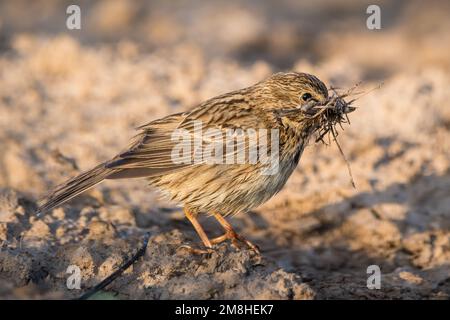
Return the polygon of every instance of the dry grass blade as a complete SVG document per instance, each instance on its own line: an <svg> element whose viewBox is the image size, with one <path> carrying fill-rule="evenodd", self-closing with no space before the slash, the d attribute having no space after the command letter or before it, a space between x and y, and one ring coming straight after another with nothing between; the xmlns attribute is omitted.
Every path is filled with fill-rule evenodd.
<svg viewBox="0 0 450 320"><path fill-rule="evenodd" d="M339 150L339 151L343 158L346 164L350 178L350 181L354 189L355 188L356 190L356 184L355 184L351 168L350 164L345 155L337 139L337 135L334 129L335 128L331 129L331 132L333 136L333 138Z"/></svg>
<svg viewBox="0 0 450 320"><path fill-rule="evenodd" d="M356 185L352 173L350 164L341 147L337 139L338 133L336 129L337 124L344 131L343 123L350 123L348 116L348 114L357 108L351 105L357 99L355 98L347 102L344 98L360 94L361 93L355 93L356 88L361 84L357 83L355 86L340 94L336 90L335 88L329 88L333 93L329 98L325 104L319 105L317 104L309 106L305 109L305 113L306 119L318 121L318 125L316 131L318 135L315 142L320 142L327 144L331 143L331 137L334 142L337 145L338 149L346 164L350 178L351 185L356 189ZM324 140L327 135L328 137L328 143ZM311 114L311 110L315 111Z"/></svg>
<svg viewBox="0 0 450 320"><path fill-rule="evenodd" d="M324 140L326 135L330 144L330 135L331 135L339 150L347 166L352 186L356 189L356 185L353 178L350 164L345 155L337 139L338 133L336 129L337 124L344 131L342 124L345 123L351 124L347 113L354 111L357 107L352 106L353 102L354 102L363 96L381 87L384 83L381 83L377 86L366 92L355 92L361 83L361 81L346 91L340 94L338 93L336 88L331 87L330 89L333 93L329 98L325 104L321 105L309 105L304 110L306 119L313 120L313 119L318 120L319 124L317 130L318 136L315 141L327 144ZM351 96L357 96L347 102L343 99ZM315 111L311 116L311 110Z"/></svg>

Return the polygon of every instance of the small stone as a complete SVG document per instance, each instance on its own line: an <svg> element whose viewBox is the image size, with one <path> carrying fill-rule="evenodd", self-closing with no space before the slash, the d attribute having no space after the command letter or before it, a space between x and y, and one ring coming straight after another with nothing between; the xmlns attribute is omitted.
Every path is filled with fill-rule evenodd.
<svg viewBox="0 0 450 320"><path fill-rule="evenodd" d="M419 276L407 271L403 271L399 273L399 277L404 280L410 283L415 285L419 285L423 283L423 279Z"/></svg>

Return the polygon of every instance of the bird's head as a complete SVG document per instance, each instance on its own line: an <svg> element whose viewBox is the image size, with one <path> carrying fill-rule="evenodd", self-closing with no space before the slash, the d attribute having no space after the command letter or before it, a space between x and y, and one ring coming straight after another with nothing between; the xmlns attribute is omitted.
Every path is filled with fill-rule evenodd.
<svg viewBox="0 0 450 320"><path fill-rule="evenodd" d="M279 108L286 108L299 107L314 102L321 104L321 103L325 103L328 98L328 90L324 83L315 76L305 73L292 72L284 73L279 72L273 75L263 82L264 88L267 93L273 100L277 102Z"/></svg>
<svg viewBox="0 0 450 320"><path fill-rule="evenodd" d="M263 85L264 99L264 107L271 110L286 124L291 127L304 128L308 127L314 131L319 132L320 139L333 128L338 124L348 122L347 114L355 110L355 107L351 106L352 101L347 102L343 99L350 95L351 90L346 93L339 94L333 89L331 89L331 94L324 83L316 77L305 73L290 72L288 73L276 73L258 85Z"/></svg>

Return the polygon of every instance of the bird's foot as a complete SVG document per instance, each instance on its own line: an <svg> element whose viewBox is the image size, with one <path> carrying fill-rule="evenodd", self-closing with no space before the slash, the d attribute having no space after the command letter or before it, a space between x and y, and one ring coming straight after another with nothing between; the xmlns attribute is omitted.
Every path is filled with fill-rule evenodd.
<svg viewBox="0 0 450 320"><path fill-rule="evenodd" d="M244 245L251 250L252 250L260 256L260 252L259 247L248 240L244 237L236 233L235 231L231 230L227 230L227 232L223 235L210 240L212 244L218 244L223 242L227 240L231 240L232 245L238 248L241 248L243 244Z"/></svg>
<svg viewBox="0 0 450 320"><path fill-rule="evenodd" d="M209 254L213 253L215 249L211 248L206 248L202 249L198 248L195 248L189 245L180 245L182 246L178 247L177 251L180 250L185 250L192 254L196 255Z"/></svg>

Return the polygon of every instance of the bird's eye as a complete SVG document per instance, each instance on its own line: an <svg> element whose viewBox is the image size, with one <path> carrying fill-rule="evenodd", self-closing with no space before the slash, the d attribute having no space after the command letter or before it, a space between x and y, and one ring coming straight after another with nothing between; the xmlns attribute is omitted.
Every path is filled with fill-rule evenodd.
<svg viewBox="0 0 450 320"><path fill-rule="evenodd" d="M313 96L309 93L304 93L301 98L304 100L302 101L307 101L311 99L312 97Z"/></svg>

